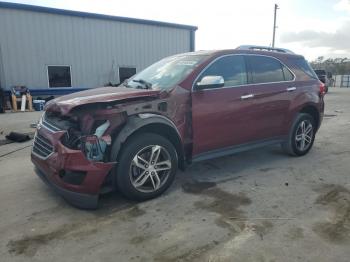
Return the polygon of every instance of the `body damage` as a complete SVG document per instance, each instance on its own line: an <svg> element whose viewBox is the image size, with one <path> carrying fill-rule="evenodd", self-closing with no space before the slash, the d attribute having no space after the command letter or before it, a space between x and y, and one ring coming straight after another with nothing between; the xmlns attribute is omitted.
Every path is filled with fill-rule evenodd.
<svg viewBox="0 0 350 262"><path fill-rule="evenodd" d="M132 89L121 86L117 87L102 87L84 91L83 92L75 93L57 98L49 102L46 106L47 110L58 111L63 115L69 114L73 109L82 105L86 105L100 103L113 103L127 99L131 99L135 98L138 99L146 97L157 97L161 91L157 90L152 90Z"/></svg>
<svg viewBox="0 0 350 262"><path fill-rule="evenodd" d="M47 105L45 114L42 121L42 127L37 130L37 140L44 136L53 146L53 152L45 159L36 154L32 154L32 161L46 177L61 188L89 195L98 196L102 186L113 182L113 172L110 172L117 162L118 154L127 138L139 129L154 124L168 125L176 131L179 141L179 155L183 156L184 147L191 141L190 137L191 131L188 127L190 122L190 96L189 91L178 86L167 92L161 92L157 90L140 90L132 89L128 96L124 87L113 87L114 94L100 94L97 99L93 99L93 104L90 98L93 92L89 91L54 100ZM97 151L103 149L103 158L95 160L91 158L87 151L91 149L91 144L87 147L88 143L96 144ZM100 126L109 121L108 127L98 139L94 133ZM95 90L110 92L112 88L99 88ZM78 182L74 181L74 177L83 176ZM100 143L107 143L105 148L101 147ZM82 207L90 207L91 203L86 206L78 205Z"/></svg>
<svg viewBox="0 0 350 262"><path fill-rule="evenodd" d="M317 80L299 68L296 59L305 60L301 56L275 53L273 57L290 67L295 76L293 80L253 84L250 66L246 67L248 76L248 85L231 86L207 91L195 88L194 84L210 64L217 58L235 54L265 56L272 56L264 51L226 50L206 53L199 52L194 55L204 56L202 61L195 65L199 60L191 59L191 54L183 56L188 60L182 60L170 71L161 61L144 70L121 86L98 88L61 97L48 103L34 140L31 160L40 171L40 177L50 184L66 198L80 207L94 208L97 204L98 194L108 188L113 189L115 178L130 182L130 168L138 165L138 150L131 142L126 149L125 144L135 138L138 144L147 143L154 148L158 140L149 136L144 138L143 134L156 134L164 139L162 143L166 147L165 141L170 142L174 164L182 167L200 154L206 154L207 158L230 153L232 148L248 148L248 142L258 142L277 137L281 138L278 142L284 142L289 133L289 129L297 114L304 113L311 115L319 126L322 119L324 107L323 94ZM150 159L141 169L150 177L155 166ZM118 189L127 191L130 185L118 180ZM183 79L175 78L177 72L183 72ZM242 99L248 94L253 94L250 100ZM177 79L174 83L169 84L169 79ZM171 58L169 65L178 60ZM124 170L122 174L117 174L117 170Z"/></svg>
<svg viewBox="0 0 350 262"><path fill-rule="evenodd" d="M74 123L75 131L66 126L63 128L69 132L76 132L75 135L85 136L92 135L98 126L108 120L110 124L106 131L104 132L104 136L111 136L111 142L115 139L123 128L129 130L131 134L146 123L150 123L153 121L145 121L149 118L157 118L160 123L167 123L175 129L182 143L190 143L191 139L191 135L190 122L191 118L190 107L190 92L179 86L177 86L170 91L164 91L146 92L142 90L145 94L148 93L148 96L144 95L137 98L133 96L120 99L102 101L98 101L94 103L86 103L85 97L77 98L71 98L78 102L74 107L71 103L67 104L65 102L55 101L46 107L46 114L53 117L58 116L60 120L65 119ZM131 116L136 117L144 123L136 126L129 120ZM126 89L127 88L113 87L117 91Z"/></svg>

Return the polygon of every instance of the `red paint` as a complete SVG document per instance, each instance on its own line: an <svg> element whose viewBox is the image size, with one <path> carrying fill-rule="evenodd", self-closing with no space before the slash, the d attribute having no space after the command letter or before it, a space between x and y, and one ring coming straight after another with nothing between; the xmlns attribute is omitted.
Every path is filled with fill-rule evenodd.
<svg viewBox="0 0 350 262"><path fill-rule="evenodd" d="M81 193L94 194L98 194L101 186L106 176L115 163L92 162L86 159L85 155L79 150L71 150L61 144L60 139L65 132L61 132L53 133L44 128L36 131L50 140L54 147L54 152L47 160L43 160L32 153L31 158L33 163L46 174L46 177L54 183L65 189ZM65 183L59 176L60 170L81 171L87 172L86 178L80 186Z"/></svg>
<svg viewBox="0 0 350 262"><path fill-rule="evenodd" d="M309 77L288 60L295 55L272 52L232 50L208 52L208 58L194 69L192 73L171 89L167 91L134 89L122 87L108 87L98 88L61 97L50 102L46 107L46 111L57 112L68 117L78 118L84 134L91 133L95 120L110 120L111 124L106 133L114 140L120 130L128 121L128 117L142 113L149 113L161 115L169 119L177 129L188 161L197 155L209 151L273 137L286 136L296 114L306 106L311 106L317 109L322 120L324 107L323 100L323 90L318 81ZM235 87L198 91L191 91L194 81L203 69L212 61L218 57L228 54L248 54L246 53L272 56L278 59L288 66L294 73L296 77L295 81L269 84L253 84ZM77 192L92 194L98 194L103 181L113 166L114 162L93 162L88 160L80 150L73 150L62 145L61 141L64 131L52 132L43 127L38 132L49 140L54 146L54 152L46 161L32 154L32 162L43 170L52 182L66 189ZM80 186L64 183L58 174L61 169L66 170L86 171L87 177ZM162 111L157 107L160 102L167 102L167 111ZM241 100L241 95L254 94L254 99ZM286 92L291 87L297 88L294 92ZM108 103L108 107L102 105Z"/></svg>
<svg viewBox="0 0 350 262"><path fill-rule="evenodd" d="M147 97L153 96L156 97L161 92L158 90L151 90L133 89L122 87L102 87L93 89L75 93L57 98L51 101L46 105L45 110L60 111L63 115L67 114L74 108L78 106L90 104L95 103L105 103L118 101L127 99Z"/></svg>

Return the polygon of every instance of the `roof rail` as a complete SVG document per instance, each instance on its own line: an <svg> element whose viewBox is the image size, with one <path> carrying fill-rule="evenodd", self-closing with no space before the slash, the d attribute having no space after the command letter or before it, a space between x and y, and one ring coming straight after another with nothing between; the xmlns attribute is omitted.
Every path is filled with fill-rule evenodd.
<svg viewBox="0 0 350 262"><path fill-rule="evenodd" d="M254 50L267 51L278 52L290 54L294 54L295 53L287 49L281 48L274 48L266 46L262 46L248 45L242 45L240 46L239 46L235 49L242 50Z"/></svg>

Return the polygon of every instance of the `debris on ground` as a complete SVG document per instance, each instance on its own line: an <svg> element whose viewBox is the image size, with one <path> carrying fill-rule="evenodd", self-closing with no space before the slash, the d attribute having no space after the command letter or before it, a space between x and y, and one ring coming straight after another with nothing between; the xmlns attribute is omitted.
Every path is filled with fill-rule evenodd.
<svg viewBox="0 0 350 262"><path fill-rule="evenodd" d="M10 132L10 134L6 136L6 139L16 142L23 142L27 141L31 139L29 135L27 134L20 133L16 132Z"/></svg>

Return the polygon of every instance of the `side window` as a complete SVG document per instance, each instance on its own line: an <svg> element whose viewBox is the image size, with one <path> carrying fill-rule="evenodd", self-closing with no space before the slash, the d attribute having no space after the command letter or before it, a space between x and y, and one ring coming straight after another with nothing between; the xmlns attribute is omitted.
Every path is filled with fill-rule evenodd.
<svg viewBox="0 0 350 262"><path fill-rule="evenodd" d="M224 79L224 86L229 87L247 84L247 75L245 61L244 57L240 55L233 55L231 56L226 56L221 58L216 61L205 70L202 74L198 81L200 81L203 77L208 76L222 76Z"/></svg>
<svg viewBox="0 0 350 262"><path fill-rule="evenodd" d="M274 82L285 81L284 74L282 68L282 64L277 60L269 57L261 56L248 56L249 61L252 73L252 82L255 83L263 83Z"/></svg>
<svg viewBox="0 0 350 262"><path fill-rule="evenodd" d="M282 68L284 76L285 81L292 81L294 78L294 76L291 72L287 67L282 65Z"/></svg>
<svg viewBox="0 0 350 262"><path fill-rule="evenodd" d="M311 77L315 79L319 79L318 78L316 74L307 61L302 57L301 58L297 58L293 59L292 60L297 67L298 67L306 74Z"/></svg>

